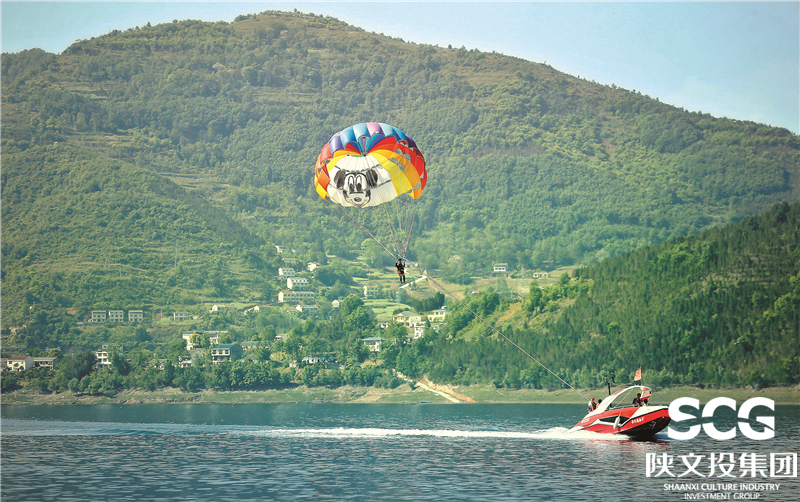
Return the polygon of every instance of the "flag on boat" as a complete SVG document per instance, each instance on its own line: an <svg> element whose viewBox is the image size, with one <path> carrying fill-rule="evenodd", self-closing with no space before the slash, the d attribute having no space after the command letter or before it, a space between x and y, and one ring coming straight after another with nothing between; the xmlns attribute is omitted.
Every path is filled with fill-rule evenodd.
<svg viewBox="0 0 800 502"><path fill-rule="evenodd" d="M643 380L642 379L642 372L641 367L635 372L634 382Z"/></svg>

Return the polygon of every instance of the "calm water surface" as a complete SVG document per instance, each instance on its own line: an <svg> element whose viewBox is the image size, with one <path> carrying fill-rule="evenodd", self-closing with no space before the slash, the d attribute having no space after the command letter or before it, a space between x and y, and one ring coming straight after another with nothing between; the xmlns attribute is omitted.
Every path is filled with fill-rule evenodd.
<svg viewBox="0 0 800 502"><path fill-rule="evenodd" d="M227 405L2 406L2 465L0 497L4 501L165 500L239 501L258 500L429 500L434 501L479 500L686 500L687 495L718 493L771 501L797 501L800 490L798 478L770 477L769 454L800 451L800 406L776 406L776 438L753 442L740 434L731 441L718 442L702 434L690 441L672 441L664 434L645 442L593 434L567 432L583 415L583 405L395 405L269 404ZM737 465L728 478L708 477L710 453L735 453ZM725 490L666 487L667 483L780 483L773 488L751 487ZM646 454L668 455L674 476L646 477ZM765 476L739 476L741 453L755 454L767 461ZM719 410L713 421L720 431L736 426L736 415L721 416ZM688 469L679 456L704 456L693 473L678 477Z"/></svg>

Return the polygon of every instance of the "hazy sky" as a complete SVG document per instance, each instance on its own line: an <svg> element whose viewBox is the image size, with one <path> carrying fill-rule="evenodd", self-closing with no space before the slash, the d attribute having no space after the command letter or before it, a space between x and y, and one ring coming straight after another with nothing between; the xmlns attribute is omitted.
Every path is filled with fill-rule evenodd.
<svg viewBox="0 0 800 502"><path fill-rule="evenodd" d="M15 2L2 0L2 52L14 52L35 47L59 53L77 39L88 39L116 29L188 19L232 21L237 15L273 10L309 12L328 15L364 29L414 42L498 52L536 62L546 62L555 69L590 80L634 90L688 110L781 126L800 134L800 3L795 1L765 2L381 2Z"/></svg>

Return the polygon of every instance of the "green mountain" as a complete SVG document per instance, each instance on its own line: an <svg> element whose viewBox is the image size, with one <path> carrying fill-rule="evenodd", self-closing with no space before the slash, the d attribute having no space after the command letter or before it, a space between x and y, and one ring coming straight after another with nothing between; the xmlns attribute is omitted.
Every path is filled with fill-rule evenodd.
<svg viewBox="0 0 800 502"><path fill-rule="evenodd" d="M191 193L151 171L65 143L47 147L36 147L3 156L3 312L6 319L18 319L22 307L33 310L80 308L85 319L89 307L133 309L170 305L192 305L204 298L236 296L245 301L272 295L274 288L265 281L263 271L277 269L276 250L203 198Z"/></svg>
<svg viewBox="0 0 800 502"><path fill-rule="evenodd" d="M618 383L630 382L637 367L644 367L646 384L762 385L789 384L800 382L800 204L780 204L760 216L744 218L741 222L687 237L678 237L576 271L577 280L564 276L557 285L541 290L536 284L523 302L506 301L490 290L471 300L467 305L569 382L584 387L602 387L606 378L614 374ZM398 356L398 369L410 375L427 374L437 381L464 384L490 381L513 387L560 387L559 383L536 364L459 306L440 332L429 337L427 342L403 349L412 357Z"/></svg>
<svg viewBox="0 0 800 502"><path fill-rule="evenodd" d="M414 138L427 158L430 182L415 205L417 217L410 255L425 267L442 269L446 278L465 284L475 269L490 269L493 262L508 262L513 269L594 263L648 245L760 214L780 200L797 201L800 184L798 137L783 129L686 112L630 90L589 83L546 66L494 53L414 44L368 32L325 16L269 12L239 17L234 23L185 21L136 28L78 42L57 56L36 49L2 56L2 278L4 326L20 325L36 316L76 308L80 319L92 308L180 307L206 301L273 301L280 284L273 278L280 263L272 245L295 247L307 258L324 262L326 253L353 258L362 248L363 234L314 194L311 181L315 157L332 134L352 124L372 120L395 124Z"/></svg>

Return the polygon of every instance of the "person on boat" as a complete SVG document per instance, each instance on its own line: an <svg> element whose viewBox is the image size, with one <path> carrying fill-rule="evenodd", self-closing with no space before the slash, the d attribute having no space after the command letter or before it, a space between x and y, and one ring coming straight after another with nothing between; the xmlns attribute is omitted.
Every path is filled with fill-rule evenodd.
<svg viewBox="0 0 800 502"><path fill-rule="evenodd" d="M641 393L637 393L637 394L633 401L633 405L639 407L643 406L643 402L641 398Z"/></svg>
<svg viewBox="0 0 800 502"><path fill-rule="evenodd" d="M399 275L400 284L405 284L405 267L403 263L402 258L398 258L395 264L397 271Z"/></svg>
<svg viewBox="0 0 800 502"><path fill-rule="evenodd" d="M595 402L595 398L591 396L591 400L588 404L588 411L591 412L597 409L598 403Z"/></svg>

